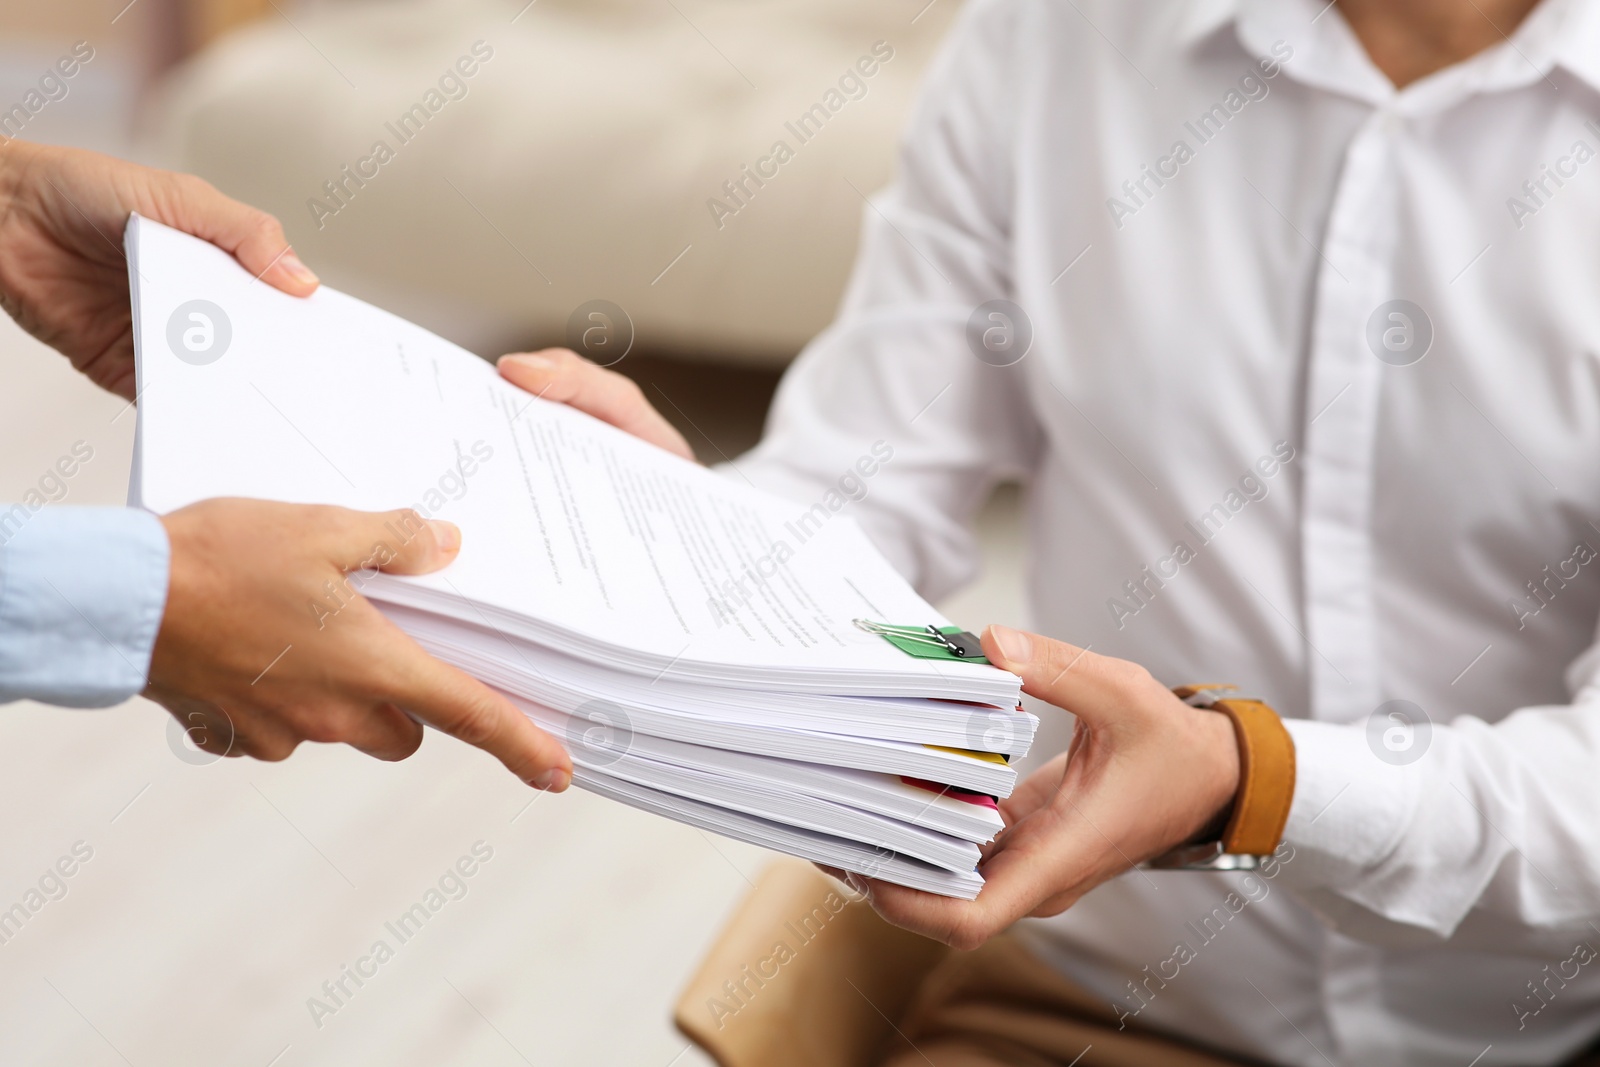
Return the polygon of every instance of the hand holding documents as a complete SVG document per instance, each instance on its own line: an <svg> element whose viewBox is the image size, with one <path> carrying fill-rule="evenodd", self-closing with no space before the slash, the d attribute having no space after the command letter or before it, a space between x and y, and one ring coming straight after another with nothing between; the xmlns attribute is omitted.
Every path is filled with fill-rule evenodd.
<svg viewBox="0 0 1600 1067"><path fill-rule="evenodd" d="M135 215L127 229L140 395L131 501L162 514L209 497L242 496L375 510L407 506L462 527L463 551L447 571L412 578L359 570L305 610L329 627L353 592L366 596L431 653L503 691L571 749L578 786L688 824L826 864L936 893L971 898L980 890L979 850L1003 825L994 801L1014 786L1008 758L1026 753L1037 721L1018 708L1018 678L974 659L971 646L891 568L850 519L816 515L659 450L573 409L520 392L474 355L392 315L328 288L299 300L258 283L221 250ZM855 625L860 618L903 628L886 633ZM376 557L411 535L398 527Z"/></svg>

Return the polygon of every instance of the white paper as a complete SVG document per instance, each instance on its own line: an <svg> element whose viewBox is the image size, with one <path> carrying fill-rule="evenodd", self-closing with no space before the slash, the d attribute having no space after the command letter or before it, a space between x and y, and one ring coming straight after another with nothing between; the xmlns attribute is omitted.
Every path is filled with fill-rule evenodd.
<svg viewBox="0 0 1600 1067"><path fill-rule="evenodd" d="M890 567L851 520L810 511L736 483L646 444L571 408L536 398L503 381L486 362L404 320L325 287L308 299L293 298L255 280L224 251L136 216L128 240L138 307L139 390L138 503L160 513L215 496L242 496L380 510L406 506L459 524L465 537L461 557L444 572L415 578L377 577L362 592L537 640L566 643L574 654L647 675L670 663L675 674L758 687L805 688L807 674L837 692L882 693L886 684L908 696L981 696L1001 704L1016 700L1016 679L988 666L916 659L851 625L856 616L900 623L946 623ZM860 686L840 690L837 679L857 676ZM226 332L227 348L215 356L216 338Z"/></svg>

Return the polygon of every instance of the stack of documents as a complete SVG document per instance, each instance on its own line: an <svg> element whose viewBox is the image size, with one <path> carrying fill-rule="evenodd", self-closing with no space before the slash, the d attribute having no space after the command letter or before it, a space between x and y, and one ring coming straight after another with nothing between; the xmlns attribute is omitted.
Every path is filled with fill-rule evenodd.
<svg viewBox="0 0 1600 1067"><path fill-rule="evenodd" d="M126 233L138 357L139 423L130 502L162 514L208 497L239 496L377 510L408 506L463 528L460 558L444 571L416 578L357 572L350 582L430 652L504 692L571 750L578 786L728 837L932 892L970 898L980 890L979 851L1003 826L996 804L1014 785L1009 759L1027 752L1037 721L1019 708L1015 676L941 647L938 637L893 641L857 625L857 619L921 629L949 624L908 586L847 517L758 492L739 477L698 467L571 409L511 387L483 360L401 319L326 287L303 301L261 284L218 248L135 216Z"/></svg>

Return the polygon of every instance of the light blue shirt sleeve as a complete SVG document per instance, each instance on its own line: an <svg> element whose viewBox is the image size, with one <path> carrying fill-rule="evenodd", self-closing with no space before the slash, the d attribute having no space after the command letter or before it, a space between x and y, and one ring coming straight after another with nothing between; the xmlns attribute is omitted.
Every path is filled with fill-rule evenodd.
<svg viewBox="0 0 1600 1067"><path fill-rule="evenodd" d="M164 527L154 515L134 508L46 507L33 512L26 505L0 505L0 704L25 698L69 707L104 707L119 703L143 690L167 595L170 549Z"/></svg>

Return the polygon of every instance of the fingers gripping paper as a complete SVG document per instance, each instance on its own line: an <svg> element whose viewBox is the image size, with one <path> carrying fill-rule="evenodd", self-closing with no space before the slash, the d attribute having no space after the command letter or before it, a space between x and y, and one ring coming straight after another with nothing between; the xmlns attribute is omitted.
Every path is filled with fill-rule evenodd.
<svg viewBox="0 0 1600 1067"><path fill-rule="evenodd" d="M999 829L998 815L954 791L1006 796L1014 779L1008 767L960 750L1022 754L1037 724L1017 708L1018 680L987 665L917 659L851 624L856 616L946 624L890 567L850 519L818 521L801 508L658 450L582 413L517 390L479 358L389 313L327 288L298 300L255 280L221 249L135 216L127 230L140 396L131 501L161 514L213 496L241 496L377 510L410 507L463 528L462 554L446 571L419 577L355 574L351 582L433 653L505 691L573 751L578 785L706 829L932 891L972 897L978 890L977 845Z"/></svg>

